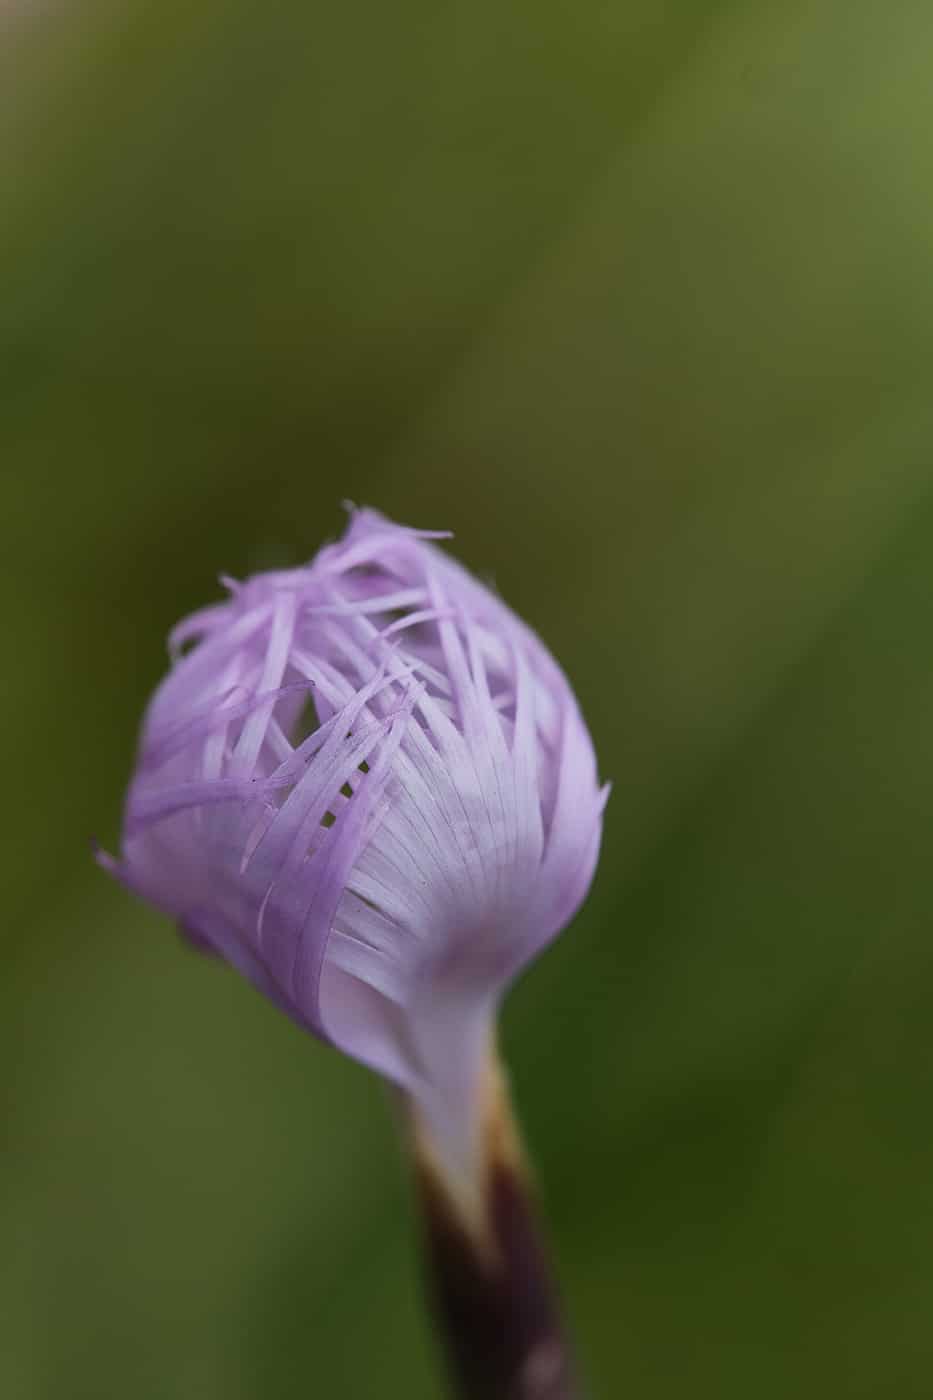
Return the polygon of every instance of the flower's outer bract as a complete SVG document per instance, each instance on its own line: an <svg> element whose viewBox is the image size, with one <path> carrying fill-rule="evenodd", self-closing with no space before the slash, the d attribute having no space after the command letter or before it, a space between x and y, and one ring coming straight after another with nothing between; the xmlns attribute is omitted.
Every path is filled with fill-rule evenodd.
<svg viewBox="0 0 933 1400"><path fill-rule="evenodd" d="M226 959L299 1023L385 1075L415 1096L440 1137L457 1135L497 1003L514 975L565 926L587 893L598 854L604 801L589 735L565 676L532 631L426 536L366 510L354 512L344 539L323 549L309 566L228 583L229 599L185 619L172 633L173 666L150 703L126 805L121 857L100 859L124 884L174 917L195 944Z"/></svg>

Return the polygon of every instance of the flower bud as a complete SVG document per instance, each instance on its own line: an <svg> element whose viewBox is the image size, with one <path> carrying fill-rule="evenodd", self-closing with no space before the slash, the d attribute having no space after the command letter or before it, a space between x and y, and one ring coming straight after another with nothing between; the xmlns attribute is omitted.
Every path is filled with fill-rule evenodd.
<svg viewBox="0 0 933 1400"><path fill-rule="evenodd" d="M187 618L171 635L174 664L150 701L126 806L121 859L100 858L124 884L175 918L194 944L227 960L304 1027L385 1075L413 1097L445 1154L467 1153L478 1079L498 1001L512 979L566 924L587 894L597 856L606 791L598 786L593 746L566 678L537 637L497 598L420 533L360 510L341 541L323 549L308 567L228 583L229 599Z"/></svg>

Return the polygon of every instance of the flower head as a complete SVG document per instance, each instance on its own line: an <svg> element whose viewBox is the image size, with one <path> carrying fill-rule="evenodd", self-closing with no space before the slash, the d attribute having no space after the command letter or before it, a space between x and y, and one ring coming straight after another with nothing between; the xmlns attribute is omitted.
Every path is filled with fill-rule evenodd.
<svg viewBox="0 0 933 1400"><path fill-rule="evenodd" d="M229 599L187 618L172 633L173 666L150 702L126 807L121 859L100 858L125 884L174 917L195 944L228 960L299 1023L390 1078L415 1097L441 1137L456 1137L500 995L521 968L566 925L588 891L597 858L605 793L598 785L592 744L567 680L537 637L495 596L420 533L360 510L341 541L323 549L308 567L228 583Z"/></svg>

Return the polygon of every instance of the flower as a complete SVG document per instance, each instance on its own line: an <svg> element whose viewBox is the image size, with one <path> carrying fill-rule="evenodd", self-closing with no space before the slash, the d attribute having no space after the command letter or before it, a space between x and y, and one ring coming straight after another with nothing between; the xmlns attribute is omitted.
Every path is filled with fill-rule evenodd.
<svg viewBox="0 0 933 1400"><path fill-rule="evenodd" d="M173 666L150 702L126 804L121 859L99 858L124 884L175 918L190 941L230 962L297 1022L388 1077L414 1098L437 1140L452 1154L468 1152L478 1075L498 1003L511 980L567 923L585 897L595 868L606 792L598 786L593 746L567 679L537 637L505 605L430 541L438 536L406 529L369 510L354 512L344 539L321 550L309 566L227 583L229 599L186 618L170 636Z"/></svg>

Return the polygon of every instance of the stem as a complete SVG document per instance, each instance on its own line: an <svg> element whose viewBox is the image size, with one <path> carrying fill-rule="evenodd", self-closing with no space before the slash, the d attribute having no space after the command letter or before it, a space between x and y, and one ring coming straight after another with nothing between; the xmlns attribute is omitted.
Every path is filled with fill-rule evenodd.
<svg viewBox="0 0 933 1400"><path fill-rule="evenodd" d="M497 1061L491 1056L486 1076L480 1145L472 1182L455 1181L442 1166L421 1118L412 1110L412 1143L423 1232L430 1300L446 1353L453 1393L461 1400L581 1400L557 1296L540 1233L528 1175L504 1080Z"/></svg>

